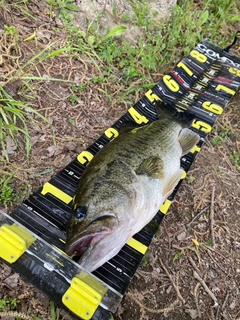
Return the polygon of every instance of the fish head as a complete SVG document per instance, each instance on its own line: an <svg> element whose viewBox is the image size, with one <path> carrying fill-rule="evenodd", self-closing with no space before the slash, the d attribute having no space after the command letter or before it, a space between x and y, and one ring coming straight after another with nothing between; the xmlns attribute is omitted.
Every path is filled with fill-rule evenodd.
<svg viewBox="0 0 240 320"><path fill-rule="evenodd" d="M118 227L119 223L117 215L112 208L108 209L106 208L103 210L102 206L90 206L88 207L80 205L75 207L74 212L71 218L67 231L67 236L65 248L66 252L69 256L82 256L87 249L92 247L102 239L113 232Z"/></svg>

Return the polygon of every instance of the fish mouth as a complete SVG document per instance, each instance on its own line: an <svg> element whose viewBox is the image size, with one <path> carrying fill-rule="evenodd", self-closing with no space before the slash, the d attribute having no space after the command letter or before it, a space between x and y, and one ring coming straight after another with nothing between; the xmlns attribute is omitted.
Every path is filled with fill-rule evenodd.
<svg viewBox="0 0 240 320"><path fill-rule="evenodd" d="M77 224L74 225L69 233L67 233L67 239L65 247L65 250L68 255L72 257L75 256L82 256L87 249L92 246L98 242L103 238L112 233L114 229L118 226L118 220L114 214L105 214L98 217L93 221L89 223L84 227L85 224L81 225L82 231L79 230L79 225Z"/></svg>
<svg viewBox="0 0 240 320"><path fill-rule="evenodd" d="M68 243L66 243L65 251L69 256L73 257L77 256L78 257L82 256L87 249L93 245L98 242L107 235L113 232L111 230L107 228L106 230L102 230L98 232L89 232L91 233L84 232L83 234L79 235L73 239Z"/></svg>

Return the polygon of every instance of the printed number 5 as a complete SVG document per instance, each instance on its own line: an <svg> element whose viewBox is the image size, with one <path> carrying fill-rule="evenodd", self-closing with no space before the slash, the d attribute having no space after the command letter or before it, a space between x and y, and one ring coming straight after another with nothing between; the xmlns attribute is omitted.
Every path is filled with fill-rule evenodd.
<svg viewBox="0 0 240 320"><path fill-rule="evenodd" d="M212 129L212 127L208 124L204 122L199 120L195 120L194 122L193 120L192 127L204 132L209 133Z"/></svg>

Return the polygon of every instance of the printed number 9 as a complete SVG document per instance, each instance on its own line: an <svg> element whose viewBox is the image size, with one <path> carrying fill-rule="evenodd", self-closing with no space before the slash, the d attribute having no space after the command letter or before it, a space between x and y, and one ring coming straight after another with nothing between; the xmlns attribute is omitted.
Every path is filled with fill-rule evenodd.
<svg viewBox="0 0 240 320"><path fill-rule="evenodd" d="M214 104L209 101L205 101L202 105L204 109L209 111L215 114L219 115L223 112L223 108L221 106Z"/></svg>

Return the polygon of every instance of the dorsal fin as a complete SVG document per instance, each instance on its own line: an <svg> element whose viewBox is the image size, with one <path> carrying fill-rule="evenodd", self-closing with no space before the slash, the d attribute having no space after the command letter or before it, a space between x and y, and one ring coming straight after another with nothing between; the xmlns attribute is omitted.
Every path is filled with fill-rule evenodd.
<svg viewBox="0 0 240 320"><path fill-rule="evenodd" d="M120 128L119 133L119 135L132 131L132 130L140 127L139 125L133 122L125 122L125 124L124 122Z"/></svg>
<svg viewBox="0 0 240 320"><path fill-rule="evenodd" d="M156 102L155 106L156 108L157 115L159 119L166 118L170 119L170 120L178 122L184 127L188 127L192 124L191 123L195 117L196 116L192 113L184 111L180 111L173 106L172 105L161 102Z"/></svg>

